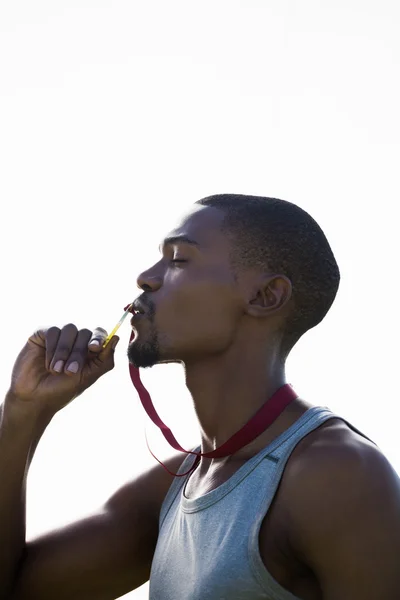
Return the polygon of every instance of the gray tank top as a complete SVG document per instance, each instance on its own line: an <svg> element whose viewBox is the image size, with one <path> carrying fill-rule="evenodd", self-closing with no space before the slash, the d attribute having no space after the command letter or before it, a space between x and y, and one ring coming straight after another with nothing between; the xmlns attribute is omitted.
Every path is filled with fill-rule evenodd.
<svg viewBox="0 0 400 600"><path fill-rule="evenodd" d="M287 461L297 444L309 433L331 418L340 418L348 424L350 428L365 437L361 432L325 407L311 407L295 423L236 471L232 477L215 489L196 499L187 499L183 491L188 477L175 478L162 505L159 522L159 536L152 564L150 579L150 600L300 600L283 588L268 572L260 556L258 540L260 527L275 495ZM195 459L194 455L188 455L179 469L179 473L189 470Z"/></svg>

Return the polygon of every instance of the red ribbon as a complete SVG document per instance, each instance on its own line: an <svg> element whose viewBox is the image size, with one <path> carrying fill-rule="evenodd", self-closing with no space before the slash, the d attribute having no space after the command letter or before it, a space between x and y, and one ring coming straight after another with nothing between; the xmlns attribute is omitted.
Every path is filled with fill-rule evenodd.
<svg viewBox="0 0 400 600"><path fill-rule="evenodd" d="M196 468L201 457L212 458L222 458L233 454L251 442L269 427L292 401L298 397L290 384L286 384L280 387L272 396L253 416L243 427L217 449L206 453L188 451L182 448L175 438L172 432L160 418L153 404L149 393L144 386L140 378L139 369L129 362L129 371L132 382L138 393L141 402L145 411L154 424L158 426L168 443L176 450L188 454L196 455L196 459L190 470L181 474L172 473L151 451L146 436L146 442L151 455L173 476L185 476ZM130 342L134 339L134 332L131 333ZM129 306L123 310L128 310Z"/></svg>

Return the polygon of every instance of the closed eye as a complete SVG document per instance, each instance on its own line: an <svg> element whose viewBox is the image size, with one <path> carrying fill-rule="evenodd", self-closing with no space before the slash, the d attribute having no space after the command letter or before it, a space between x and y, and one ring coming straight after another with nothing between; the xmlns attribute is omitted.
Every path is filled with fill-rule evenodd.
<svg viewBox="0 0 400 600"><path fill-rule="evenodd" d="M184 263L188 262L187 259L172 259L171 262L174 263Z"/></svg>

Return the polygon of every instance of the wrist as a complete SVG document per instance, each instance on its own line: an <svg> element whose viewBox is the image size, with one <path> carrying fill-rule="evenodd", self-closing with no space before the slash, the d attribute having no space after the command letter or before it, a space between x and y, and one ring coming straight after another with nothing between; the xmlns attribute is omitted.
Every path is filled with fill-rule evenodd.
<svg viewBox="0 0 400 600"><path fill-rule="evenodd" d="M34 434L44 430L53 418L54 414L50 414L46 411L37 407L34 403L19 399L12 391L8 391L5 397L3 405L1 406L2 410L0 414L0 422L2 426L7 427L15 428L19 431L30 431Z"/></svg>

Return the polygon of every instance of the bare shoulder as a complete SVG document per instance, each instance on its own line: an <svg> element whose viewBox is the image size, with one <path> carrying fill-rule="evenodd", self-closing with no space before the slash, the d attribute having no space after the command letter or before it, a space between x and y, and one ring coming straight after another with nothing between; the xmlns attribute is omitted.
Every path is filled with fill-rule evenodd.
<svg viewBox="0 0 400 600"><path fill-rule="evenodd" d="M288 465L286 481L287 485L296 488L299 495L310 501L315 493L325 495L329 492L329 496L338 500L346 490L346 495L357 492L357 485L368 485L370 494L377 489L382 491L382 485L394 486L395 490L400 482L397 474L386 457L377 446L348 427L346 423L339 419L331 419L309 434L298 444Z"/></svg>
<svg viewBox="0 0 400 600"><path fill-rule="evenodd" d="M18 574L12 600L60 600L72 598L76 600L112 600L134 590L149 579L151 565L158 537L158 520L162 503L174 477L158 464L124 485L97 511L85 518L40 536L26 544L24 554ZM166 460L165 464L171 472L176 473L184 458L180 453Z"/></svg>
<svg viewBox="0 0 400 600"><path fill-rule="evenodd" d="M333 516L337 513L342 515L347 514L352 507L359 510L373 500L381 502L385 499L392 498L398 501L400 492L398 475L386 457L377 446L350 429L345 422L338 419L332 419L305 437L298 445L293 453L293 459L289 461L285 481L285 487L287 492L285 506L293 518L312 518L312 522L327 520L331 522ZM344 514L337 510L335 506L343 508L344 504L348 507ZM296 502L289 502L292 493L295 493Z"/></svg>
<svg viewBox="0 0 400 600"><path fill-rule="evenodd" d="M350 429L344 421L333 419L302 440L296 449L294 459L289 461L285 481L285 511L287 518L290 543L295 555L312 570L320 582L326 598L342 599L397 598L400 582L397 560L400 552L400 480L395 470L379 448Z"/></svg>

